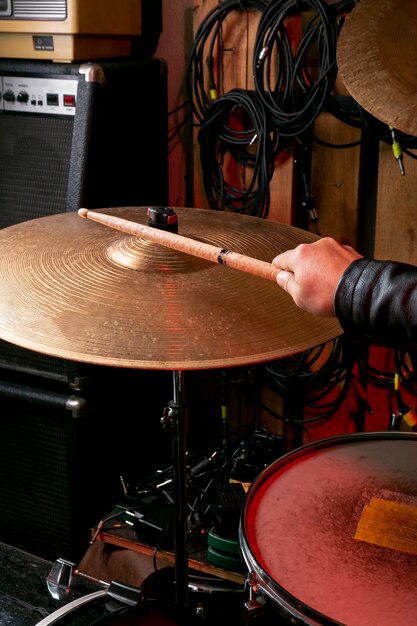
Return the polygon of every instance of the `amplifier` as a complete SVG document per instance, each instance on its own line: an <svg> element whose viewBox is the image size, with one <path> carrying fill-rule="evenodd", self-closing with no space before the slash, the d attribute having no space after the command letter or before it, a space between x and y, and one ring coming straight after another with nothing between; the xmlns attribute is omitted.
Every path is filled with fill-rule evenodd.
<svg viewBox="0 0 417 626"><path fill-rule="evenodd" d="M124 60L99 63L71 64L0 59L0 227L55 213L78 210L82 205L91 208L156 204L166 205L168 201L168 149L166 67L164 61L156 58L143 60Z"/></svg>
<svg viewBox="0 0 417 626"><path fill-rule="evenodd" d="M77 210L81 207L102 208L111 206L168 205L168 150L166 64L160 59L150 58L145 60L124 60L95 64L68 64L0 59L0 228L52 214ZM77 376L77 367L67 361L36 354L0 341L0 368L42 373L51 378L70 379Z"/></svg>
<svg viewBox="0 0 417 626"><path fill-rule="evenodd" d="M144 34L145 29L142 18L142 0L65 0L0 0L0 56L11 58L47 59L61 61L69 61L85 59L90 57L95 59L128 56L132 53L133 39Z"/></svg>

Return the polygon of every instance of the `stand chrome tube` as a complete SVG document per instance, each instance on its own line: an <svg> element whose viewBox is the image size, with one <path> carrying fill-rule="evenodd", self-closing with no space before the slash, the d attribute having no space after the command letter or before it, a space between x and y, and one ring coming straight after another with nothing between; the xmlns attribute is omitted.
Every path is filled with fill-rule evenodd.
<svg viewBox="0 0 417 626"><path fill-rule="evenodd" d="M169 402L168 407L165 411L165 420L169 424L172 444L172 450L174 474L174 534L175 568L176 599L177 603L184 606L188 606L188 540L186 511L187 507L186 460L186 420L183 409L182 395L183 381L183 373L179 371L173 371L173 400Z"/></svg>

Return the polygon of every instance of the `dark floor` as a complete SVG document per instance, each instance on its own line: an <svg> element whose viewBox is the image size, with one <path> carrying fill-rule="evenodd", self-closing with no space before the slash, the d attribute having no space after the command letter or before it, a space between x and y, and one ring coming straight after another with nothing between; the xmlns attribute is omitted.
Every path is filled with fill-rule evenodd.
<svg viewBox="0 0 417 626"><path fill-rule="evenodd" d="M49 562L0 542L0 626L33 626L62 607L77 599L98 591L100 587L85 581L77 582L77 586L71 590L48 587L47 578L52 566ZM80 626L92 626L98 616L107 614L112 607L100 607L97 601L94 607L94 614L88 610L78 613L71 622L64 622Z"/></svg>
<svg viewBox="0 0 417 626"><path fill-rule="evenodd" d="M56 626L94 626L98 625L119 626L147 626L152 624L165 626L224 626L283 626L288 623L273 610L265 614L257 612L249 616L244 608L245 594L235 589L206 585L206 591L194 590L190 584L189 607L186 611L166 597L143 603L139 610L130 608L106 594L106 587L75 576L69 590L63 586L57 587L48 583L47 578L54 564L0 542L0 626L35 626L52 614ZM87 600L84 604L79 606L67 616L60 616L57 612L73 602L81 599ZM98 598L93 598L97 593L102 595Z"/></svg>

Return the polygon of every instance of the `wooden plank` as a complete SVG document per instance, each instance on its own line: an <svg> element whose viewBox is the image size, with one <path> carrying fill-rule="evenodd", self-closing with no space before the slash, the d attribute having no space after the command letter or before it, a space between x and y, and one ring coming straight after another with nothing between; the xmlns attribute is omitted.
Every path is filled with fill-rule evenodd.
<svg viewBox="0 0 417 626"><path fill-rule="evenodd" d="M417 227L415 217L415 206L417 194L417 161L411 158L404 157L405 176L401 176L398 165L392 154L391 146L381 142L379 161L378 188L375 234L375 248L374 257L381 259L387 259L415 264L417 264Z"/></svg>
<svg viewBox="0 0 417 626"><path fill-rule="evenodd" d="M198 28L203 20L210 11L218 4L219 4L219 0L194 0L193 7L193 29L195 34Z"/></svg>
<svg viewBox="0 0 417 626"><path fill-rule="evenodd" d="M294 161L292 155L288 152L284 152L276 158L274 173L270 185L271 202L268 219L289 225L294 224L294 194L295 174Z"/></svg>
<svg viewBox="0 0 417 626"><path fill-rule="evenodd" d="M224 94L235 88L247 89L247 72L248 50L248 16L246 11L232 11L225 19L222 26L222 46L219 52L221 56L221 61L219 65L219 81L221 89L218 95Z"/></svg>
<svg viewBox="0 0 417 626"><path fill-rule="evenodd" d="M244 574L227 570L208 562L206 556L206 551L199 551L201 552L190 554L188 561L188 565L190 569L207 574L239 584L244 582ZM134 551L152 558L155 551L155 547L144 544L131 537L129 537L113 532L100 531L95 537L95 541L101 541L105 543ZM171 551L158 549L158 554L159 560L171 564L175 564L175 554Z"/></svg>
<svg viewBox="0 0 417 626"><path fill-rule="evenodd" d="M311 180L311 190L316 202L316 210L319 218L318 227L321 236L333 236L337 241L356 247L357 235L360 168L360 148L338 149L323 146L313 142ZM314 125L314 135L324 141L334 144L347 144L357 141L360 137L360 131L341 122L329 113L323 112L319 116ZM313 227L309 228L314 232Z"/></svg>

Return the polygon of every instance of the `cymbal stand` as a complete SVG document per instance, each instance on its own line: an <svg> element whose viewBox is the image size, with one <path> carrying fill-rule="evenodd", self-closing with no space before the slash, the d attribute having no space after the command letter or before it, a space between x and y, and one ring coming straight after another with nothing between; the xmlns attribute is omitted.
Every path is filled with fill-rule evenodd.
<svg viewBox="0 0 417 626"><path fill-rule="evenodd" d="M174 533L176 602L184 606L188 606L188 540L186 511L187 503L186 464L186 421L183 409L182 397L183 379L183 371L173 371L173 398L164 410L163 423L170 427L174 474L173 484L174 488Z"/></svg>

